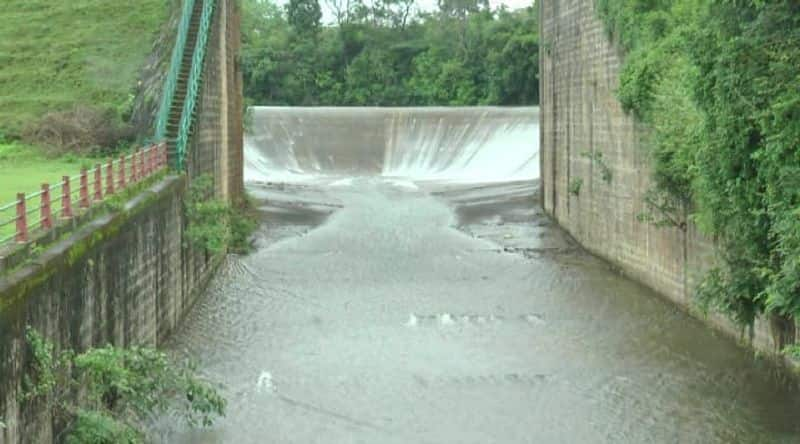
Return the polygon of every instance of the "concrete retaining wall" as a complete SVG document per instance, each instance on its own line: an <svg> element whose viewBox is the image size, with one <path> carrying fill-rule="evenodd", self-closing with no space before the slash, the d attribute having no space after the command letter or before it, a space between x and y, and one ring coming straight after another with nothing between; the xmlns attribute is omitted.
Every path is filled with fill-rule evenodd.
<svg viewBox="0 0 800 444"><path fill-rule="evenodd" d="M243 197L243 114L242 79L238 59L240 44L240 14L237 0L218 0L210 37L203 82L190 149L188 176L168 177L130 202L121 212L96 218L21 267L0 277L0 418L8 427L0 431L0 443L51 443L62 428L43 406L20 402L23 375L29 359L24 330L29 324L54 343L58 349L70 348L78 351L107 344L126 346L134 344L157 346L175 329L204 288L220 259L184 245L183 234L186 224L183 207L188 181L204 173L214 176L218 196L233 203Z"/></svg>
<svg viewBox="0 0 800 444"><path fill-rule="evenodd" d="M625 274L651 287L673 301L691 311L694 288L714 262L714 245L690 224L685 231L675 227L662 229L636 219L645 209L642 197L651 185L649 161L641 141L642 130L634 118L623 111L615 96L623 55L609 39L600 20L596 18L594 0L544 0L540 2L541 73L540 150L543 207L589 251L610 261ZM722 316L711 315L708 322L763 351L775 352L779 345L768 322L759 319L750 329L738 328ZM570 193L570 183L583 181L579 193ZM612 173L609 181L603 178L604 166Z"/></svg>
<svg viewBox="0 0 800 444"><path fill-rule="evenodd" d="M204 253L183 246L185 177L172 176L163 180L131 201L118 213L99 217L62 241L58 242L17 271L0 279L0 414L9 428L0 432L3 443L52 443L54 431L60 428L41 405L19 402L23 388L22 379L29 357L26 349L25 328L30 325L56 344L59 349L70 348L77 350L108 344L123 346L134 344L157 346L173 331L212 275L215 260Z"/></svg>

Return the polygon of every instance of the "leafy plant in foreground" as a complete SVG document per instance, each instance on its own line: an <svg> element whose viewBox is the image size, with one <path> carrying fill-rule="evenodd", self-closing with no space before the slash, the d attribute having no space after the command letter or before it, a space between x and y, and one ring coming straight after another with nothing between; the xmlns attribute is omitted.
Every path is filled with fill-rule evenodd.
<svg viewBox="0 0 800 444"><path fill-rule="evenodd" d="M92 349L80 354L68 350L56 353L53 345L31 327L25 332L32 360L24 382L23 402L43 403L53 414L67 425L64 430L65 440L68 444L89 443L143 443L145 426L152 418L173 410L179 411L190 425L211 426L215 418L224 415L226 402L213 386L196 376L193 368L172 365L164 353L153 349L141 347L121 348L110 346ZM83 396L74 396L79 391Z"/></svg>

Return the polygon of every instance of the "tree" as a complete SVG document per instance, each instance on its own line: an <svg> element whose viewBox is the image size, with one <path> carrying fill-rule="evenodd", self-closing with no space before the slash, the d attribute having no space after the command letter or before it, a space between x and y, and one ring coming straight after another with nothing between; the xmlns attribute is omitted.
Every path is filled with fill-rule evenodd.
<svg viewBox="0 0 800 444"><path fill-rule="evenodd" d="M319 4L314 0L293 0L282 10L266 0L244 0L242 65L244 69L245 95L249 103L268 105L457 105L530 105L538 102L538 20L535 7L513 11L503 10L491 11L484 0L443 0L439 12L417 14L413 0L329 0L336 15L336 25L327 27L319 26Z"/></svg>
<svg viewBox="0 0 800 444"><path fill-rule="evenodd" d="M318 0L290 0L286 7L288 23L291 25L295 33L305 36L316 36L319 32L322 14L319 2Z"/></svg>

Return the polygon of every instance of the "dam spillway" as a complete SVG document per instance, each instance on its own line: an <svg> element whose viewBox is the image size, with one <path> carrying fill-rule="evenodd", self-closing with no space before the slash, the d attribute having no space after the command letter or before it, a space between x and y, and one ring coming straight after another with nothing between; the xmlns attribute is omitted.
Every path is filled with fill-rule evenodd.
<svg viewBox="0 0 800 444"><path fill-rule="evenodd" d="M721 337L644 287L615 273L608 264L586 253L542 212L538 203L538 117L536 108L416 109L254 108L246 142L246 183L262 218L253 254L231 257L169 345L175 355L196 357L204 374L221 383L229 404L228 416L210 431L169 430L164 441L174 443L646 443L795 443L800 436L800 396L774 379L767 368L725 337Z"/></svg>
<svg viewBox="0 0 800 444"><path fill-rule="evenodd" d="M537 179L539 175L538 140L538 108L303 108L251 107L245 144L245 182L293 182L322 177L349 176L371 176L394 177L420 181L473 182L490 182Z"/></svg>

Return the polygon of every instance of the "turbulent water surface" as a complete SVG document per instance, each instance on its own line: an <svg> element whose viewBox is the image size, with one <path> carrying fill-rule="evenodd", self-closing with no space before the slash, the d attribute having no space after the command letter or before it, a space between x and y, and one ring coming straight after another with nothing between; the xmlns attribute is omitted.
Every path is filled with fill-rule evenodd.
<svg viewBox="0 0 800 444"><path fill-rule="evenodd" d="M538 120L537 109L301 109L257 108L246 144L247 181L264 217L253 255L230 258L169 346L177 353L197 357L205 374L222 383L229 402L228 416L209 431L162 429L165 442L198 443L800 443L800 397L780 384L745 352L642 287L613 273L605 263L586 254L539 211L536 198Z"/></svg>

